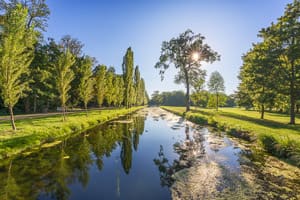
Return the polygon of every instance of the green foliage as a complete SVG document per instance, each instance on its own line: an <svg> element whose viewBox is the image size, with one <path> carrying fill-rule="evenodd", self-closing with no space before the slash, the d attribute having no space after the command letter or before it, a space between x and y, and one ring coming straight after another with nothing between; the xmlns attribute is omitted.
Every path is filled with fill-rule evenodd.
<svg viewBox="0 0 300 200"><path fill-rule="evenodd" d="M220 92L224 92L225 90L224 84L224 80L220 73L216 71L214 72L212 72L208 83L208 87L210 91L211 92L215 94L215 105L217 111L219 109L217 108L221 105ZM214 103L212 103L212 98L210 98L210 102L211 102L209 106L210 106ZM226 100L225 99L222 103L224 102L224 104Z"/></svg>
<svg viewBox="0 0 300 200"><path fill-rule="evenodd" d="M213 108L225 106L226 104L227 97L226 94L222 93L218 93L220 94L210 94L209 97L207 104L208 109L209 108ZM217 104L218 102L218 106Z"/></svg>
<svg viewBox="0 0 300 200"><path fill-rule="evenodd" d="M97 99L98 106L101 107L103 103L105 94L107 90L106 87L106 73L107 67L104 65L100 65L96 67L94 71L96 82L95 86Z"/></svg>
<svg viewBox="0 0 300 200"><path fill-rule="evenodd" d="M130 46L127 50L125 55L123 59L122 69L123 71L124 85L125 87L124 104L127 108L131 107L135 102L135 94L133 80L134 61L134 57L133 52L131 49L131 47Z"/></svg>
<svg viewBox="0 0 300 200"><path fill-rule="evenodd" d="M78 91L79 91L79 86L81 82L83 74L82 71L85 70L81 68L85 68L85 61L84 61L86 56L82 56L82 49L84 45L82 42L75 38L73 38L69 35L64 35L60 40L58 44L63 51L69 50L74 57L75 61L71 66L71 68L75 75L73 80L70 82L71 88L69 92L70 97L69 100L69 104L73 106L78 106L80 102L81 98ZM92 63L91 65L93 66L95 62L95 58L89 57Z"/></svg>
<svg viewBox="0 0 300 200"><path fill-rule="evenodd" d="M214 93L217 94L221 92L224 92L225 90L224 84L224 80L223 78L219 72L215 71L216 72L212 72L212 73L209 80L208 85L209 90Z"/></svg>
<svg viewBox="0 0 300 200"><path fill-rule="evenodd" d="M112 69L107 71L105 81L106 79L106 89L105 98L108 105L109 106L113 105L114 102L116 98L116 94L114 80L115 75L114 70L113 68L109 68Z"/></svg>
<svg viewBox="0 0 300 200"><path fill-rule="evenodd" d="M79 89L79 95L84 104L85 109L87 109L87 105L89 101L93 98L94 94L94 80L92 77L93 73L92 72L92 66L93 62L91 58L90 57L86 57L84 58L83 58L81 66L81 72L82 76L80 80Z"/></svg>
<svg viewBox="0 0 300 200"><path fill-rule="evenodd" d="M208 106L208 102L210 97L211 96L209 92L205 90L200 90L202 91L196 91L192 93L191 98L193 105L201 107L206 107Z"/></svg>
<svg viewBox="0 0 300 200"><path fill-rule="evenodd" d="M266 106L270 107L274 107L274 101L276 97L277 93L275 89L279 87L278 82L274 82L273 80L277 75L276 68L276 64L273 60L271 55L273 47L265 42L253 45L253 49L243 56L243 61L244 61L239 77L241 80L241 88L245 90L243 92L248 94L252 100L253 104L260 108L262 114L260 118L264 118L264 110Z"/></svg>
<svg viewBox="0 0 300 200"><path fill-rule="evenodd" d="M187 29L184 33L180 34L178 38L172 38L169 42L163 41L161 49L161 54L158 62L156 63L155 68L160 69L160 74L163 80L165 71L174 63L175 68L179 69L178 73L175 77L175 82L185 84L186 88L186 110L188 111L190 107L190 84L200 76L205 73L201 68L201 62L203 61L212 63L217 60L221 57L216 52L211 49L211 47L204 43L204 37L200 34L194 34L191 30ZM197 59L194 58L197 57Z"/></svg>
<svg viewBox="0 0 300 200"><path fill-rule="evenodd" d="M30 65L29 70L30 76L33 80L29 83L29 87L32 89L27 93L29 101L33 101L33 112L41 111L49 109L49 101L54 100L57 94L55 85L55 81L52 76L53 76L50 66L55 62L59 54L60 50L57 44L50 38L49 43L41 44L43 43L37 43L35 47L34 59Z"/></svg>
<svg viewBox="0 0 300 200"><path fill-rule="evenodd" d="M32 26L28 28L26 27L28 10L18 3L14 8L8 10L8 11L5 15L5 22L3 26L3 32L1 35L0 60L0 86L1 96L5 107L9 107L12 118L12 125L13 129L16 129L13 119L13 114L12 110L14 106L18 101L21 96L25 90L28 90L28 85L29 81L27 76L29 66L33 58L34 43L36 42L36 38L37 34L34 30Z"/></svg>
<svg viewBox="0 0 300 200"><path fill-rule="evenodd" d="M115 86L114 84L115 90L114 88L115 92L115 106L116 106L120 107L122 104L124 100L124 81L122 76L120 75L116 75L114 78Z"/></svg>
<svg viewBox="0 0 300 200"><path fill-rule="evenodd" d="M185 104L185 93L182 91L163 92L160 95L159 91L155 91L152 95L152 97L149 103L151 105L158 105L175 106L184 106Z"/></svg>
<svg viewBox="0 0 300 200"><path fill-rule="evenodd" d="M28 9L26 27L28 28L32 26L33 25L37 28L38 28L44 31L47 26L47 20L50 14L50 11L48 6L45 2L45 0L28 0L24 1L20 0L0 0L0 10L7 12L12 9L13 9L19 4L20 4Z"/></svg>
<svg viewBox="0 0 300 200"><path fill-rule="evenodd" d="M60 100L62 109L64 114L66 107L66 103L69 98L69 97L68 93L71 88L70 84L74 77L74 73L71 69L71 66L74 64L75 60L74 56L73 56L69 50L64 51L66 52L61 52L61 53L58 58L57 63L55 63L54 67L53 65L55 74L56 82L56 86L58 91L60 95ZM65 116L64 119L65 121Z"/></svg>
<svg viewBox="0 0 300 200"><path fill-rule="evenodd" d="M135 96L135 100L134 104L137 105L141 105L143 100L143 91L141 91L142 89L140 73L139 68L137 65L134 71L134 80Z"/></svg>
<svg viewBox="0 0 300 200"><path fill-rule="evenodd" d="M261 118L264 118L264 111L265 105L271 109L275 107L277 110L289 109L290 115L290 123L295 125L295 119L296 103L300 96L299 90L300 88L300 52L300 45L299 41L300 31L300 23L299 19L300 15L300 0L294 0L294 2L287 5L283 16L278 19L276 23L272 23L269 27L265 28L260 31L259 36L263 41L255 45L243 58L244 62L240 74L241 83L239 89L240 96L249 96L255 105L261 109Z"/></svg>
<svg viewBox="0 0 300 200"><path fill-rule="evenodd" d="M141 98L143 99L142 101L142 105L147 105L149 101L149 97L145 87L145 82L143 78L141 78L141 94L142 94Z"/></svg>

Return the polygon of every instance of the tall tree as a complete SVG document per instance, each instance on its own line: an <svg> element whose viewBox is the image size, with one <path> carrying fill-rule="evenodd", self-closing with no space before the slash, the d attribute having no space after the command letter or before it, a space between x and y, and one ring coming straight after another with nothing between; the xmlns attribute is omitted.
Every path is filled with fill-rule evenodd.
<svg viewBox="0 0 300 200"><path fill-rule="evenodd" d="M94 94L94 78L91 76L93 75L92 70L93 61L91 57L85 56L81 61L81 77L79 87L79 95L84 104L84 107L86 111L86 115L87 113L87 106L89 101L93 98Z"/></svg>
<svg viewBox="0 0 300 200"><path fill-rule="evenodd" d="M9 11L7 10L14 9L18 3L19 4L28 9L27 16L26 28L29 29L33 25L35 29L42 31L45 31L47 26L47 21L49 17L50 13L50 12L49 8L45 2L45 0L0 0L0 10L4 12L4 13ZM36 100L36 96L38 96L33 92L35 91L27 90L24 95L25 99L25 105L24 103L25 112L30 112L30 99L32 99ZM31 77L38 75L30 69L28 77ZM38 36L41 40L42 36L41 33L37 33ZM1 20L2 22L0 23L5 23L5 20ZM30 68L34 69L31 65ZM35 106L37 104L34 104L34 108ZM33 102L36 103L36 101Z"/></svg>
<svg viewBox="0 0 300 200"><path fill-rule="evenodd" d="M105 81L106 79L106 89L107 89L105 94L105 98L108 105L108 106L112 106L115 100L115 88L114 84L115 70L113 67L109 67L109 69L107 71Z"/></svg>
<svg viewBox="0 0 300 200"><path fill-rule="evenodd" d="M124 98L124 81L122 75L116 75L115 78L115 82L114 80L115 86L115 90L114 88L115 94L115 106L121 107L120 106L122 105Z"/></svg>
<svg viewBox="0 0 300 200"><path fill-rule="evenodd" d="M83 59L82 53L82 49L84 45L82 42L75 38L73 38L69 35L64 35L59 42L59 46L60 45L62 49L67 50L67 49L72 53L75 58L75 62L74 63L71 67L72 70L76 75L72 81L71 83L70 96L70 103L72 106L76 106L80 103L80 99L81 99L78 92L81 78L82 78L81 68L83 67L84 69L84 66L82 66L82 57ZM94 65L94 58L92 58Z"/></svg>
<svg viewBox="0 0 300 200"><path fill-rule="evenodd" d="M141 78L139 68L137 65L134 71L134 79L135 95L135 100L134 104L137 105L141 105L143 100L143 95L141 89L142 91L141 82Z"/></svg>
<svg viewBox="0 0 300 200"><path fill-rule="evenodd" d="M148 95L145 86L146 88L145 83L145 82L143 78L141 78L141 90L142 98L141 96L142 100L142 105L147 105L149 100L149 96Z"/></svg>
<svg viewBox="0 0 300 200"><path fill-rule="evenodd" d="M277 73L275 60L272 55L273 47L269 44L265 42L253 45L253 49L250 50L247 54L243 56L243 65L240 72L239 78L241 81L240 85L241 85L240 89L243 88L245 93L248 93L253 103L257 105L260 109L261 115L261 119L264 119L264 114L266 106L272 107L275 98L277 93L275 89L281 86L277 83L279 82L274 82L274 78L278 76Z"/></svg>
<svg viewBox="0 0 300 200"><path fill-rule="evenodd" d="M283 16L278 19L277 23L272 23L270 27L261 30L260 35L265 41L269 41L273 45L277 47L277 55L276 57L280 63L278 68L280 76L277 77L277 80L280 81L282 86L286 87L279 91L281 94L288 95L290 99L290 124L295 124L295 118L296 102L299 97L297 97L300 86L300 38L299 40L300 32L300 0L294 0L294 2L286 6L285 11Z"/></svg>
<svg viewBox="0 0 300 200"><path fill-rule="evenodd" d="M75 63L75 59L71 52L67 49L62 52L59 57L57 63L55 63L54 67L56 82L57 89L59 93L60 96L59 96L63 113L63 121L65 121L66 103L69 98L69 94L68 93L71 88L71 82L74 78L74 73L71 69L71 66Z"/></svg>
<svg viewBox="0 0 300 200"><path fill-rule="evenodd" d="M103 103L106 91L106 75L107 67L104 65L99 65L95 68L94 73L95 78L96 82L95 85L97 101L99 107L101 107Z"/></svg>
<svg viewBox="0 0 300 200"><path fill-rule="evenodd" d="M33 112L37 112L39 109L43 111L48 111L50 102L54 100L57 95L56 92L55 84L50 66L53 63L57 62L58 55L60 54L60 48L51 37L48 42L40 42L35 45L35 55L33 60L29 68L30 73L29 76L32 80L29 85L31 89L28 94L28 96L25 100L26 105L28 103L27 100L33 101Z"/></svg>
<svg viewBox="0 0 300 200"><path fill-rule="evenodd" d="M220 92L224 92L225 90L224 84L224 80L220 73L216 71L214 72L212 72L212 73L209 80L208 85L209 90L215 94L216 98L216 109L218 112L219 102L219 98Z"/></svg>
<svg viewBox="0 0 300 200"><path fill-rule="evenodd" d="M4 17L5 18L5 22L3 26L3 31L1 35L0 50L0 84L1 96L4 102L4 105L9 108L10 115L11 119L11 123L13 130L17 130L14 122L13 107L18 101L22 94L28 87L28 80L24 80L24 76L28 73L28 68L33 58L34 46L36 39L37 34L34 30L32 25L30 28L26 28L27 22L27 16L28 12L27 8L24 8L21 4L17 4L14 8L8 10Z"/></svg>
<svg viewBox="0 0 300 200"><path fill-rule="evenodd" d="M176 38L174 38L167 42L166 41L162 43L161 54L158 62L156 63L155 68L160 69L160 74L163 79L165 71L169 68L172 63L176 68L180 70L175 78L175 83L184 83L186 88L186 111L190 111L190 88L191 80L195 77L202 73L201 66L201 62L203 61L212 63L220 58L217 52L213 51L210 46L204 43L204 37L200 34L194 34L191 30L187 30Z"/></svg>
<svg viewBox="0 0 300 200"><path fill-rule="evenodd" d="M130 46L127 50L125 55L123 59L123 63L122 65L124 84L125 88L124 103L126 107L126 108L130 108L134 102L134 90L133 79L134 61L134 57L133 52L131 49L131 47Z"/></svg>

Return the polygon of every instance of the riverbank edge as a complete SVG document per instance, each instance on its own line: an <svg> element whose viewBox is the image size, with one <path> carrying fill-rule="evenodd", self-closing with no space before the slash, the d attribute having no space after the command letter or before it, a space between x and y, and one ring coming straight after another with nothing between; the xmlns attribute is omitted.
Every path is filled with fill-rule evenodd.
<svg viewBox="0 0 300 200"><path fill-rule="evenodd" d="M111 113L108 115L106 114L104 120L102 111L100 111L98 117L94 117L89 120L86 115L81 117L82 121L62 124L64 126L59 127L59 131L55 132L55 136L50 133L45 133L42 131L52 131L50 130L33 130L35 139L33 140L29 140L25 138L23 141L18 137L4 140L0 141L2 143L6 142L8 147L0 149L0 160L1 160L13 157L21 153L28 152L31 150L36 150L42 147L48 147L56 145L60 141L67 138L74 136L100 125L119 118L120 117L133 113L146 107L144 106L137 106L139 107L134 107L127 109L124 108L120 109L115 109L103 110L106 111L117 111ZM42 117L36 119L46 119L50 117ZM86 114L84 112L77 114ZM36 138L39 138L37 143ZM13 146L14 143L17 146Z"/></svg>
<svg viewBox="0 0 300 200"><path fill-rule="evenodd" d="M172 109L169 107L161 106L159 107L163 109L174 114L181 116L190 121L197 124L202 125L207 125L217 129L217 130L226 132L228 134L234 137L242 139L256 145L258 145L265 151L271 155L283 160L297 167L300 167L300 149L296 141L291 141L287 144L283 144L275 138L269 135L263 135L259 137L254 133L242 127L238 129L236 127L232 127L225 122L216 120L213 115L204 115L200 113L180 112Z"/></svg>

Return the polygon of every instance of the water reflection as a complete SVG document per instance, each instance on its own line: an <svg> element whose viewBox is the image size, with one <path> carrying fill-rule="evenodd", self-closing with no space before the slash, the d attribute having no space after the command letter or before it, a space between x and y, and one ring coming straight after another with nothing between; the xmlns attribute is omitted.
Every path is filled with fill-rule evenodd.
<svg viewBox="0 0 300 200"><path fill-rule="evenodd" d="M197 163L195 162L201 162L200 158L202 158L205 154L205 150L203 142L205 141L203 135L199 134L199 131L187 123L183 126L185 126L185 137L184 141L176 142L173 146L174 151L178 154L178 158L173 160L171 163L165 155L163 146L161 145L159 150L158 157L154 159L154 164L158 167L160 174L161 185L171 187L175 180L173 175L177 172L185 168L188 168ZM177 122L178 126L182 126L185 122L181 120Z"/></svg>
<svg viewBox="0 0 300 200"><path fill-rule="evenodd" d="M277 160L273 160L263 152L257 152L243 146L221 133L217 133L184 120L184 119L156 108L149 108L137 114L99 126L87 132L65 140L55 146L34 151L28 155L21 155L11 160L4 160L0 165L0 199L6 200L17 199L63 199L128 199L132 200L139 199L147 200L158 199L251 199L300 199L298 192L300 188L300 171L289 168Z"/></svg>
<svg viewBox="0 0 300 200"><path fill-rule="evenodd" d="M59 200L69 199L71 193L70 188L70 184L79 183L84 189L90 181L90 169L94 164L100 172L104 167L103 159L110 157L112 152L117 148L121 148L120 159L125 173L128 174L132 166L132 157L133 149L137 151L139 143L139 138L144 130L144 125L145 117L135 116L132 123L111 123L94 128L80 135L63 141L54 147L41 149L26 156L20 156L8 161L3 161L0 165L0 199L6 200L15 199L61 199Z"/></svg>
<svg viewBox="0 0 300 200"><path fill-rule="evenodd" d="M237 141L229 138L223 133L213 132L205 128L197 127L195 124L176 119L178 120L169 120L171 129L175 131L181 131L185 133L185 138L177 142L173 145L173 150L177 156L176 160L166 154L165 146L161 145L158 154L153 160L159 172L160 176L161 185L170 188L172 199L188 200L195 199L300 199L300 194L296 192L300 190L299 183L294 179L300 175L293 174L292 170L300 171L296 169L288 170L283 168L283 163L266 155L261 149L256 149L251 145L243 145L243 141ZM278 169L283 170L281 174Z"/></svg>

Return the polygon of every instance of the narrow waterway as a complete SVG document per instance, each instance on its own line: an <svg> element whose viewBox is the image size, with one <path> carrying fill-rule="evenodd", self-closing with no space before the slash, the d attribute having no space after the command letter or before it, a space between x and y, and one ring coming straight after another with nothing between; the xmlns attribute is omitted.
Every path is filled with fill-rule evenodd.
<svg viewBox="0 0 300 200"><path fill-rule="evenodd" d="M186 121L182 118L158 108L146 108L135 113L96 127L84 133L30 152L26 152L10 160L1 161L0 168L0 199L38 199L42 200L51 199L70 199L74 200L89 199L101 199L108 200L119 199L130 200L141 199L145 200L188 199L300 199L300 170L274 158L266 155L259 149L255 150L252 145L228 137L224 134Z"/></svg>

